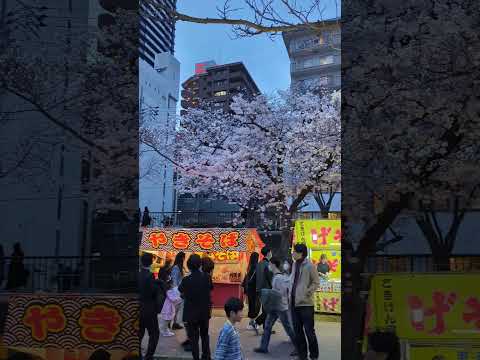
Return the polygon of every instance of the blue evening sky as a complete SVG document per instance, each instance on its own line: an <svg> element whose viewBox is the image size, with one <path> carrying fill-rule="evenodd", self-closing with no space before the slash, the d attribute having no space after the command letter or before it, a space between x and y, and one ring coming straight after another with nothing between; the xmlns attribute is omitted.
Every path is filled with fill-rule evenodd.
<svg viewBox="0 0 480 360"><path fill-rule="evenodd" d="M212 59L218 64L224 64L232 62L243 62L262 92L266 94L271 94L278 90L287 89L290 83L289 59L281 35L272 41L265 34L249 38L234 39L230 27L222 25L208 25L177 22L176 34L175 57L181 62L180 81L184 81L194 73L194 64ZM200 17L216 17L216 5L222 5L222 0L178 0L177 5L179 11L189 15ZM337 16L336 6L337 0L323 0L326 10L322 18L326 19Z"/></svg>

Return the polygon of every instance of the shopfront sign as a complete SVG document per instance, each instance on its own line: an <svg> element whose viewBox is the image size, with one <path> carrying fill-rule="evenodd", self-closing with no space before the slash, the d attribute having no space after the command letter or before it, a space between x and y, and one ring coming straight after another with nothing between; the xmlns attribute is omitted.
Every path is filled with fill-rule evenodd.
<svg viewBox="0 0 480 360"><path fill-rule="evenodd" d="M400 338L415 340L446 340L451 339L480 340L480 293L477 289L479 275L473 274L435 274L413 275L384 274L375 276L372 281L372 286L367 314L367 329L371 330L375 328L395 330Z"/></svg>
<svg viewBox="0 0 480 360"><path fill-rule="evenodd" d="M302 243L306 244L308 248L313 250L332 249L341 249L341 241L342 233L340 220L297 220L295 223L295 230L294 234L296 243Z"/></svg>
<svg viewBox="0 0 480 360"><path fill-rule="evenodd" d="M181 251L204 252L215 252L219 253L232 252L243 252L255 249L255 239L252 238L252 229L222 229L218 228L210 229L178 229L144 228L141 245L141 250L146 251Z"/></svg>
<svg viewBox="0 0 480 360"><path fill-rule="evenodd" d="M341 314L341 292L325 292L317 291L315 294L315 311L324 313Z"/></svg>

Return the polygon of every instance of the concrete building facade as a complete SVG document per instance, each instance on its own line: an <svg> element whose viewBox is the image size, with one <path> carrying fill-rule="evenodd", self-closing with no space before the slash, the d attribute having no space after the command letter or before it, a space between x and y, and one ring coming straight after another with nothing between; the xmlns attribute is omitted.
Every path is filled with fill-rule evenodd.
<svg viewBox="0 0 480 360"><path fill-rule="evenodd" d="M155 15L155 22L143 15L140 16L139 81L140 111L142 123L148 124L166 135L162 137L161 151L173 157L170 153L177 121L176 114L179 91L179 84L180 64L174 56L175 25L165 12L156 10L150 5L141 2L140 6L145 13ZM141 144L140 166L139 201L142 210L147 206L151 212L159 212L166 216L175 210L174 172L173 164L155 152ZM177 2L173 0L162 0L164 5L174 8Z"/></svg>
<svg viewBox="0 0 480 360"><path fill-rule="evenodd" d="M339 89L341 86L341 32L339 18L326 21L325 28L320 35L309 31L298 31L283 33L283 38L291 62L290 69L291 79L292 85L308 85L314 82L318 82L322 85L329 89Z"/></svg>

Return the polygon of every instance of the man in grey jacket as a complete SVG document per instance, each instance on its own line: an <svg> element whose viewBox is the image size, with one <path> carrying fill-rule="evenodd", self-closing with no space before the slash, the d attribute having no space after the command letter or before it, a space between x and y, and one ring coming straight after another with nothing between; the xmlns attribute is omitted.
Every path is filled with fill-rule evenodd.
<svg viewBox="0 0 480 360"><path fill-rule="evenodd" d="M293 257L294 261L291 278L291 303L293 324L296 337L296 342L299 358L301 360L307 360L309 351L311 360L316 360L319 356L319 349L314 326L314 295L320 283L318 273L316 268L307 257L308 255L308 248L303 244L296 244L294 247ZM308 352L307 349L307 339L308 341Z"/></svg>

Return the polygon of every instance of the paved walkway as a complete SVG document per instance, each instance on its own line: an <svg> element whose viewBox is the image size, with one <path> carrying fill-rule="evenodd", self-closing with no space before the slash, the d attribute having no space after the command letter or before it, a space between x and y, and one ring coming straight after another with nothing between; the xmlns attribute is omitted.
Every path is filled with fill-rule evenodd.
<svg viewBox="0 0 480 360"><path fill-rule="evenodd" d="M289 355L293 349L279 321L274 326L276 334L272 336L269 348L270 354L258 354L253 352L253 349L259 345L261 336L256 336L254 331L245 330L249 319L244 319L239 327L241 339L242 347L247 360L259 360L266 359L273 360L288 360L292 359ZM320 360L340 360L341 342L341 326L339 322L316 321L316 329L319 342L320 352ZM158 359L167 360L192 359L191 353L183 351L180 345L185 339L185 330L176 331L176 336L171 338L161 337L155 355ZM210 336L212 355L214 351L219 332L225 321L224 317L214 316L210 322ZM141 347L145 349L148 340L146 335Z"/></svg>

